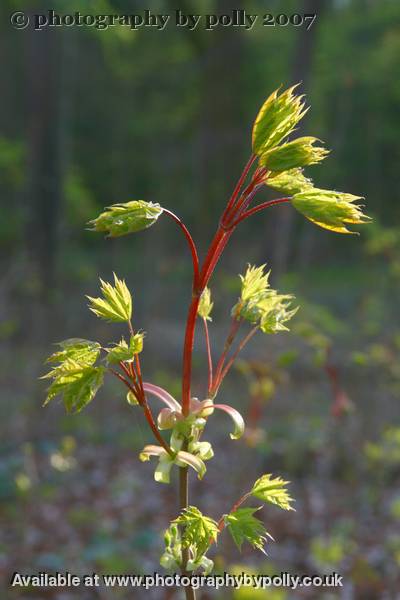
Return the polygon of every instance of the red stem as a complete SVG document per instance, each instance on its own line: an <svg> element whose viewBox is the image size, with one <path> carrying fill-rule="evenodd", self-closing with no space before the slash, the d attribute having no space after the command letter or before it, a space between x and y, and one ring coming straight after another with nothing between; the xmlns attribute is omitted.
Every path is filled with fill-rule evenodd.
<svg viewBox="0 0 400 600"><path fill-rule="evenodd" d="M222 371L219 377L216 381L214 385L214 391L217 392L223 380L227 374L238 355L244 347L250 340L254 336L258 329L258 324L250 330L250 331L242 340L235 351L230 358L225 367Z"/></svg>
<svg viewBox="0 0 400 600"><path fill-rule="evenodd" d="M287 202L290 202L290 198L281 198L276 200L267 201L248 210L238 217L231 225L232 228L235 227L242 221L254 214L269 207Z"/></svg>
<svg viewBox="0 0 400 600"><path fill-rule="evenodd" d="M207 353L208 365L208 378L207 397L209 394L211 389L213 377L213 366L210 341L207 319L203 318L204 329L205 335Z"/></svg>
<svg viewBox="0 0 400 600"><path fill-rule="evenodd" d="M168 453L171 457L175 456L172 450L162 437L157 428L152 414L144 394L142 398L137 394L138 390L135 390L131 385L121 374L114 370L115 369L110 368L110 372L114 375L126 385L130 391L134 394L138 401L140 406L143 408L145 417L157 440Z"/></svg>
<svg viewBox="0 0 400 600"><path fill-rule="evenodd" d="M225 342L223 351L218 362L215 374L215 382L214 380L210 389L213 391L216 391L214 389L218 383L218 380L222 371L227 354L229 350L240 327L241 321L233 318L231 323L231 327Z"/></svg>
<svg viewBox="0 0 400 600"><path fill-rule="evenodd" d="M230 514L234 512L251 496L251 492L247 492L233 505L228 514ZM218 524L218 528L220 532L224 529L225 524L224 523L224 516L223 516L219 519Z"/></svg>
<svg viewBox="0 0 400 600"><path fill-rule="evenodd" d="M253 164L256 159L256 155L252 154L250 158L246 164L241 176L237 183L237 184L229 200L225 210L222 216L222 222L225 222L228 216L228 214L233 206L236 200L240 190Z"/></svg>
<svg viewBox="0 0 400 600"><path fill-rule="evenodd" d="M173 451L165 441L159 432L156 425L152 414L147 402L145 397L142 405L146 419L155 436L157 440L168 453L172 457L176 456Z"/></svg>
<svg viewBox="0 0 400 600"><path fill-rule="evenodd" d="M193 288L197 287L199 279L199 261L196 246L192 237L189 231L180 218L171 211L167 209L163 209L163 212L169 216L178 224L185 236L189 246L191 253L192 257L193 269Z"/></svg>

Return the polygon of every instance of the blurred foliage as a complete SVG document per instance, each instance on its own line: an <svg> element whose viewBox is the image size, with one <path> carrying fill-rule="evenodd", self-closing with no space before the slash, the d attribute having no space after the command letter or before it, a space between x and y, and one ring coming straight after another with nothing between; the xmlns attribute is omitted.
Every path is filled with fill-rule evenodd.
<svg viewBox="0 0 400 600"><path fill-rule="evenodd" d="M49 51L39 47L47 32L15 31L8 26L8 15L21 6L13 0L5 0L1 7L2 108L0 112L1 273L0 340L4 359L0 367L4 388L0 411L2 439L0 470L1 532L0 561L6 572L46 569L151 573L162 543L156 534L167 518L176 513L176 497L157 496L132 457L143 445L142 422L106 392L97 406L78 419L61 416L58 405L46 417L40 410L44 390L36 383L48 338L68 337L85 317L85 302L74 302L82 287L96 289L98 273L107 278L115 268L141 290L135 308L149 331L145 371L177 398L180 393L178 362L182 339L179 327L184 316L190 268L181 240L171 235L172 224L160 223L158 233L147 240L104 244L84 228L105 206L138 198L162 204L182 216L203 248L211 233L206 227L215 219L249 152L250 132L244 129L269 90L298 81L293 58L303 55L299 28L255 28L251 31L186 32L168 28L163 32L110 28L105 32L90 28L58 28ZM282 236L273 211L264 219L249 222L237 233L213 285L214 328L239 290L232 261L266 262L273 274L279 271L271 260L273 248L289 244L287 273L279 279L279 289L295 293L301 308L292 323L296 336L288 345L261 345L261 361L244 355L236 377L224 393L247 405L248 443L257 448L257 467L263 465L293 482L297 512L280 519L271 513L267 528L280 543L271 547L269 564L236 565L238 572L312 572L335 568L345 575L349 593L361 598L391 597L399 588L399 429L397 421L400 386L400 284L399 170L400 84L400 6L397 0L328 0L316 26L312 56L304 86L313 109L306 126L327 143L333 157L321 166L314 183L362 195L375 221L363 228L362 236L340 241L296 217L289 241ZM45 122L59 152L56 176L50 169L52 152L39 170L34 133ZM252 473L249 459L242 458L240 482L231 481L229 461L221 466L228 504ZM326 366L335 368L339 387L351 400L353 411L343 410L339 419L331 417L335 396ZM243 588L234 592L235 600L263 598L285 600L291 595L283 590L254 590ZM137 1L96 1L96 12L139 12L143 6ZM210 471L210 493L200 500L214 514L213 486L221 486L221 474ZM299 12L299 2L270 0L270 12ZM58 0L51 5L56 10L90 12L82 2ZM192 13L214 12L218 2L191 0ZM267 9L261 0L246 2L248 12L262 14ZM52 102L61 108L56 126L47 109ZM153 5L164 14L176 8L162 0ZM50 297L42 298L52 270L55 276ZM49 6L40 0L25 4L45 12ZM194 367L199 374L206 364L200 355ZM160 518L152 530L147 523L155 512ZM209 330L217 345L220 330ZM235 572L234 558L223 569ZM57 206L55 181L62 191ZM37 97L37 83L48 103ZM39 230L32 226L33 215L38 216ZM260 239L265 241L260 257L257 253ZM158 326L153 339L149 321ZM56 98L51 82L58 77ZM116 598L124 598L124 590L115 590ZM45 240L43 253L34 251ZM52 244L45 234L55 232Z"/></svg>

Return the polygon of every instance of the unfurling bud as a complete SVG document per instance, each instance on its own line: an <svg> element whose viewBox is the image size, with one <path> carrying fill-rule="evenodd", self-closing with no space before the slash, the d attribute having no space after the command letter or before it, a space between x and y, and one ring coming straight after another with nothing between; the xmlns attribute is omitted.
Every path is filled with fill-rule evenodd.
<svg viewBox="0 0 400 600"><path fill-rule="evenodd" d="M212 320L210 316L213 306L213 302L211 300L211 291L207 286L203 291L200 298L200 302L198 308L198 315L202 318L208 320Z"/></svg>
<svg viewBox="0 0 400 600"><path fill-rule="evenodd" d="M162 207L158 204L140 200L136 200L125 203L116 204L109 207L95 219L89 222L93 231L106 232L111 237L117 237L142 230L147 228L154 224L163 211Z"/></svg>
<svg viewBox="0 0 400 600"><path fill-rule="evenodd" d="M329 152L323 148L318 146L313 145L318 142L317 138L308 136L299 138L272 149L263 154L260 158L260 164L269 170L279 172L306 166L320 162L326 157Z"/></svg>
<svg viewBox="0 0 400 600"><path fill-rule="evenodd" d="M253 153L259 156L280 143L293 131L297 124L306 113L308 109L304 108L303 96L296 96L292 93L297 86L294 86L279 94L277 89L270 95L261 108L254 123L252 134Z"/></svg>
<svg viewBox="0 0 400 600"><path fill-rule="evenodd" d="M292 199L293 206L308 219L317 225L329 230L341 233L356 233L347 229L346 224L364 224L370 220L369 216L364 215L360 207L354 203L362 198L351 194L314 188L295 194Z"/></svg>

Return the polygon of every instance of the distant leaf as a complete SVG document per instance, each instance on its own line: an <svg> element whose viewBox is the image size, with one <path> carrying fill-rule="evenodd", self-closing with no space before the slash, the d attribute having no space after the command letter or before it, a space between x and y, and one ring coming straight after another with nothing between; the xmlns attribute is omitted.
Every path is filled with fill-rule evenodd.
<svg viewBox="0 0 400 600"><path fill-rule="evenodd" d="M121 341L112 348L107 348L108 352L107 357L107 364L115 364L121 362L132 362L137 354L141 352L143 348L143 343L144 333L138 333L130 338L129 346L122 337Z"/></svg>
<svg viewBox="0 0 400 600"><path fill-rule="evenodd" d="M132 315L132 300L131 295L124 281L119 279L114 273L114 286L100 279L101 283L101 291L104 297L94 298L87 296L90 301L89 309L100 318L113 322L125 322L130 320Z"/></svg>
<svg viewBox="0 0 400 600"><path fill-rule="evenodd" d="M197 558L203 556L209 547L212 540L216 540L219 532L217 522L213 519L202 514L199 509L193 506L190 506L183 510L181 515L172 522L182 527L181 539L184 547L194 546Z"/></svg>
<svg viewBox="0 0 400 600"><path fill-rule="evenodd" d="M289 482L277 477L273 478L272 474L265 474L256 481L250 493L250 494L263 501L274 504L285 510L294 510L290 503L294 501L290 496L286 488Z"/></svg>
<svg viewBox="0 0 400 600"><path fill-rule="evenodd" d="M210 316L213 306L213 302L211 300L211 291L207 286L202 293L200 299L198 310L198 315L202 318L208 320L212 320Z"/></svg>
<svg viewBox="0 0 400 600"><path fill-rule="evenodd" d="M264 548L267 538L274 539L267 532L263 523L257 518L253 514L261 508L240 508L233 512L225 516L225 522L232 537L239 550L241 550L243 542L248 542L255 548L260 550L265 553Z"/></svg>
<svg viewBox="0 0 400 600"><path fill-rule="evenodd" d="M110 237L117 237L142 230L147 228L154 224L161 214L163 209L160 205L140 200L136 200L125 203L116 204L109 207L95 219L88 223L93 226L91 230L108 233Z"/></svg>
<svg viewBox="0 0 400 600"><path fill-rule="evenodd" d="M308 136L295 139L292 141L271 149L260 156L260 164L269 170L278 172L290 170L321 162L330 152L321 147L313 145L319 141L313 137Z"/></svg>
<svg viewBox="0 0 400 600"><path fill-rule="evenodd" d="M304 108L303 96L295 96L293 92L297 86L294 86L279 94L279 89L274 91L263 104L257 116L253 127L252 136L253 153L259 155L267 150L276 146L290 134L309 109Z"/></svg>

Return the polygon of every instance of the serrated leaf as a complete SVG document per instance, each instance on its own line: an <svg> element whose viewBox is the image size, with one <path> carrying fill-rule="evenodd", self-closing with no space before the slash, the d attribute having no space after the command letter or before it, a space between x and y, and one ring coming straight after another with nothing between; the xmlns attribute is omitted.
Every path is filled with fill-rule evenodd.
<svg viewBox="0 0 400 600"><path fill-rule="evenodd" d="M293 296L280 294L275 290L271 289L269 285L269 279L270 271L265 274L265 264L258 267L249 265L244 276L239 275L242 283L241 290L241 295L238 301L232 310L232 315L237 319L245 319L254 325L258 324L262 332L267 333L275 333L288 330L285 323L291 319L297 311L297 308L289 310Z"/></svg>
<svg viewBox="0 0 400 600"><path fill-rule="evenodd" d="M364 215L360 207L354 203L362 198L351 194L314 188L294 194L292 198L292 205L301 213L313 223L323 228L340 233L355 233L346 228L346 224L363 224L371 220L369 217Z"/></svg>
<svg viewBox="0 0 400 600"><path fill-rule="evenodd" d="M293 501L286 488L289 482L282 479L283 478L277 477L273 478L272 474L265 474L256 481L250 493L250 494L263 501L274 504L285 510L294 510L290 503Z"/></svg>
<svg viewBox="0 0 400 600"><path fill-rule="evenodd" d="M182 527L181 539L184 547L193 547L195 551L196 560L203 556L209 547L212 539L216 541L219 532L217 522L213 519L202 514L199 509L193 506L190 506L183 510L180 516L172 522Z"/></svg>
<svg viewBox="0 0 400 600"><path fill-rule="evenodd" d="M77 338L71 338L58 343L61 348L61 350L52 354L46 361L47 363L62 362L68 359L70 359L89 366L93 365L96 361L99 355L101 347L99 343L93 341Z"/></svg>
<svg viewBox="0 0 400 600"><path fill-rule="evenodd" d="M250 508L240 508L233 512L225 516L225 523L240 552L243 542L248 542L255 548L260 550L265 553L264 548L267 538L274 539L267 532L263 523L258 518L254 517L254 513L260 509L260 507L256 508L248 507Z"/></svg>
<svg viewBox="0 0 400 600"><path fill-rule="evenodd" d="M253 126L252 137L253 154L259 155L263 153L267 150L276 146L290 134L309 109L304 108L303 96L295 96L293 92L297 86L293 86L280 94L278 89L274 91L263 104L257 116Z"/></svg>
<svg viewBox="0 0 400 600"><path fill-rule="evenodd" d="M317 138L306 136L294 140L269 150L260 156L260 165L271 171L280 172L303 167L309 165L316 164L322 161L329 153L325 148L313 145L318 142Z"/></svg>
<svg viewBox="0 0 400 600"><path fill-rule="evenodd" d="M258 267L249 264L244 276L240 275L239 276L241 280L241 295L240 299L243 304L250 302L256 302L262 297L265 292L265 290L269 288L269 281L270 271L265 272L266 265L264 264Z"/></svg>
<svg viewBox="0 0 400 600"><path fill-rule="evenodd" d="M287 195L291 196L297 193L313 188L312 180L304 176L301 168L297 168L281 172L282 173L270 173L265 179L265 183L270 187Z"/></svg>
<svg viewBox="0 0 400 600"><path fill-rule="evenodd" d="M58 395L61 395L67 412L78 412L90 402L91 402L103 382L104 374L105 369L103 367L83 366L68 358L57 370L54 376L54 380L48 389L45 405Z"/></svg>
<svg viewBox="0 0 400 600"><path fill-rule="evenodd" d="M120 342L111 348L105 348L108 352L106 360L108 364L115 364L121 362L132 362L138 353L142 352L143 348L143 343L144 333L138 333L130 337L129 346L123 337Z"/></svg>
<svg viewBox="0 0 400 600"><path fill-rule="evenodd" d="M124 281L118 279L114 272L114 286L100 279L101 283L101 291L104 297L94 298L87 296L90 302L89 308L98 317L111 322L123 322L130 321L132 314L132 300L131 295Z"/></svg>
<svg viewBox="0 0 400 600"><path fill-rule="evenodd" d="M109 207L95 219L89 222L93 231L106 232L111 237L117 237L140 231L149 227L155 223L161 214L163 209L159 204L148 202L141 200L135 200L129 202L116 204Z"/></svg>

